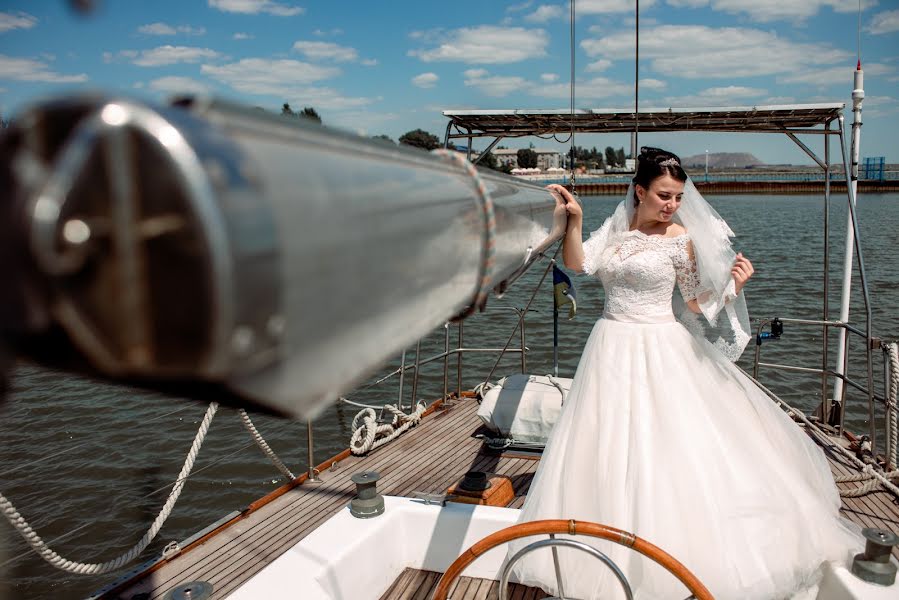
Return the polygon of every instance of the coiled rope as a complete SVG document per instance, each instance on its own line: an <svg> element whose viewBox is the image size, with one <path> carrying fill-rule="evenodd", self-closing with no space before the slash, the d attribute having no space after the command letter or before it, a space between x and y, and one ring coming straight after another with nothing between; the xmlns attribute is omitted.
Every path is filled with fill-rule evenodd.
<svg viewBox="0 0 899 600"><path fill-rule="evenodd" d="M41 557L54 567L73 573L87 575L107 573L118 569L137 557L154 539L171 513L181 493L205 438L212 420L218 409L218 403L211 402L197 432L182 468L168 498L154 521L139 542L129 550L117 558L103 563L82 563L65 559L48 547L6 497L0 494L0 509L12 525Z"/></svg>
<svg viewBox="0 0 899 600"><path fill-rule="evenodd" d="M391 441L420 422L422 416L426 409L426 404L418 402L414 411L408 414L391 404L384 405L382 410L393 414L393 416L390 423L378 423L374 408L364 408L353 418L352 425L353 433L350 442L350 450L355 455L362 455Z"/></svg>

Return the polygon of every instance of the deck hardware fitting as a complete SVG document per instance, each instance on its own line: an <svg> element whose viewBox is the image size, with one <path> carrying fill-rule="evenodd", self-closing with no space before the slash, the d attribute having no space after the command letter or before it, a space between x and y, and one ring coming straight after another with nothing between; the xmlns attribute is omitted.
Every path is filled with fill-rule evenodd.
<svg viewBox="0 0 899 600"><path fill-rule="evenodd" d="M866 528L861 532L866 539L865 551L855 556L852 563L851 572L857 577L867 582L880 585L889 586L896 581L897 568L890 560L892 548L899 543L899 536L887 530L872 528Z"/></svg>
<svg viewBox="0 0 899 600"><path fill-rule="evenodd" d="M367 471L353 474L351 479L356 485L357 496L350 502L350 511L353 516L359 518L372 518L384 513L385 508L384 497L377 492L377 482L380 477L378 473L374 471Z"/></svg>
<svg viewBox="0 0 899 600"><path fill-rule="evenodd" d="M212 597L213 588L212 584L204 581L192 581L175 587L165 594L164 600L207 600Z"/></svg>

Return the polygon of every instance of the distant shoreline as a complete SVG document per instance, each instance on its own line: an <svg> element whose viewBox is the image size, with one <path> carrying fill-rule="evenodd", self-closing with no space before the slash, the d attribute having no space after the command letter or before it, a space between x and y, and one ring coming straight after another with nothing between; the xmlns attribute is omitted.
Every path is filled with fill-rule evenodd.
<svg viewBox="0 0 899 600"><path fill-rule="evenodd" d="M703 193L710 194L803 194L818 193L823 194L825 187L823 182L805 181L729 181L707 182L694 180L697 189ZM598 182L594 181L580 182L576 180L577 191L585 195L622 195L626 193L629 183L615 182ZM875 193L888 193L899 192L899 180L878 181L858 180L858 192L866 194ZM831 195L847 193L845 183L841 181L831 181Z"/></svg>

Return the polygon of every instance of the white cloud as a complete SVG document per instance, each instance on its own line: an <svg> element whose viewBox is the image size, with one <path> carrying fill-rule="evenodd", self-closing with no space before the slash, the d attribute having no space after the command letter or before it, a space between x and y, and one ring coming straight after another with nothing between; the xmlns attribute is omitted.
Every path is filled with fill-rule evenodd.
<svg viewBox="0 0 899 600"><path fill-rule="evenodd" d="M407 55L418 57L424 62L441 61L453 61L474 64L497 64L518 62L546 55L546 47L549 41L547 33L541 29L529 29L518 27L502 27L484 25L475 27L458 29L448 32L441 32L437 36L442 40L436 48L411 50ZM426 33L419 37L427 37Z"/></svg>
<svg viewBox="0 0 899 600"><path fill-rule="evenodd" d="M489 97L503 97L513 92L526 90L533 84L522 77L516 76L491 76L488 72L483 69L472 69L465 72L464 86L473 87Z"/></svg>
<svg viewBox="0 0 899 600"><path fill-rule="evenodd" d="M377 59L364 59L359 62L364 66L375 66L379 64Z"/></svg>
<svg viewBox="0 0 899 600"><path fill-rule="evenodd" d="M634 13L634 4L633 0L582 0L576 4L576 12L579 14L601 14L630 13ZM641 4L641 11L648 9L655 4L655 0L644 0Z"/></svg>
<svg viewBox="0 0 899 600"><path fill-rule="evenodd" d="M665 0L668 5L680 8L698 8L706 6L709 4L709 0Z"/></svg>
<svg viewBox="0 0 899 600"><path fill-rule="evenodd" d="M120 51L119 56L125 58L133 58L133 64L146 67L151 67L182 63L196 63L205 60L219 57L220 53L208 48L165 45L159 47L138 52L132 50ZM104 53L104 60L109 63L113 57L108 53Z"/></svg>
<svg viewBox="0 0 899 600"><path fill-rule="evenodd" d="M187 77L175 76L168 76L153 80L149 84L149 88L158 91L174 94L180 93L199 94L207 93L210 89L207 85Z"/></svg>
<svg viewBox="0 0 899 600"><path fill-rule="evenodd" d="M853 82L854 65L847 64L823 69L807 70L776 78L778 83L795 84L799 83L813 85L821 88L833 86L840 86L845 89L849 89ZM882 63L863 64L864 74L872 76L881 76L894 72L894 68Z"/></svg>
<svg viewBox="0 0 899 600"><path fill-rule="evenodd" d="M551 83L557 81L559 77L557 74L551 73L545 73L540 76L542 81L547 83Z"/></svg>
<svg viewBox="0 0 899 600"><path fill-rule="evenodd" d="M10 13L0 12L0 33L16 29L29 29L35 26L39 22L37 18L27 13L20 11L16 13Z"/></svg>
<svg viewBox="0 0 899 600"><path fill-rule="evenodd" d="M195 28L187 25L182 25L175 27L165 23L159 22L143 25L138 28L138 32L147 35L153 35L168 36L175 35L179 33L187 35L204 35L207 31L202 27Z"/></svg>
<svg viewBox="0 0 899 600"><path fill-rule="evenodd" d="M243 32L238 32L234 34L233 33L232 39L237 40L245 40L254 39L254 35Z"/></svg>
<svg viewBox="0 0 899 600"><path fill-rule="evenodd" d="M639 84L641 89L652 90L658 90L665 89L667 86L666 82L657 79L651 78L645 78L640 80Z"/></svg>
<svg viewBox="0 0 899 600"><path fill-rule="evenodd" d="M315 29L312 33L317 36L321 37L328 36L334 36L343 34L343 30L339 28L333 28L332 30L326 31L319 29Z"/></svg>
<svg viewBox="0 0 899 600"><path fill-rule="evenodd" d="M422 88L433 88L440 78L434 73L430 72L426 72L413 77L411 81L416 86Z"/></svg>
<svg viewBox="0 0 899 600"><path fill-rule="evenodd" d="M676 107L695 107L728 106L744 103L752 103L754 98L758 98L769 93L765 89L742 86L725 86L708 88L693 95L664 98L665 105Z"/></svg>
<svg viewBox="0 0 899 600"><path fill-rule="evenodd" d="M544 23L548 21L562 17L563 13L562 7L558 5L541 5L532 13L524 17L524 21L535 23Z"/></svg>
<svg viewBox="0 0 899 600"><path fill-rule="evenodd" d="M143 25L138 28L138 32L149 35L175 35L176 31L175 28L167 24L160 22Z"/></svg>
<svg viewBox="0 0 899 600"><path fill-rule="evenodd" d="M793 104L797 103L796 97L791 96L769 96L763 100L763 104L768 105L776 105Z"/></svg>
<svg viewBox="0 0 899 600"><path fill-rule="evenodd" d="M257 89L281 88L281 84L285 86L304 85L334 77L341 73L337 67L324 67L294 60L278 60L247 58L237 62L218 66L205 64L201 68L202 72L230 85L240 91L255 93L266 93L262 91L253 91ZM278 92L269 92L277 96Z"/></svg>
<svg viewBox="0 0 899 600"><path fill-rule="evenodd" d="M202 65L201 72L226 84L237 91L249 94L274 97L298 106L312 106L329 110L341 110L368 105L381 98L347 97L330 88L310 87L309 84L337 76L341 71L336 67L315 65L299 61L282 59L278 60L250 58L226 65Z"/></svg>
<svg viewBox="0 0 899 600"><path fill-rule="evenodd" d="M894 10L875 14L866 30L871 33L876 35L890 33L899 31L899 10Z"/></svg>
<svg viewBox="0 0 899 600"><path fill-rule="evenodd" d="M697 8L709 5L714 10L737 14L744 13L752 20L760 22L768 22L778 20L803 20L816 15L827 6L835 12L844 13L856 12L860 6L858 0L700 0L666 0L670 6ZM878 0L862 0L860 9L865 10L875 5Z"/></svg>
<svg viewBox="0 0 899 600"><path fill-rule="evenodd" d="M59 74L49 69L48 65L41 61L33 59L12 57L0 54L0 80L10 80L55 83L78 83L87 81L89 77L85 74L69 75Z"/></svg>
<svg viewBox="0 0 899 600"><path fill-rule="evenodd" d="M619 96L627 97L633 93L632 85L616 81L603 77L597 77L587 80L576 80L576 96L579 104L586 101L604 99ZM568 83L558 83L547 86L536 86L531 90L531 94L537 96L556 99L570 99L570 87Z"/></svg>
<svg viewBox="0 0 899 600"><path fill-rule="evenodd" d="M600 72L604 71L610 67L612 63L610 60L604 59L599 59L587 65L585 69L586 72Z"/></svg>
<svg viewBox="0 0 899 600"><path fill-rule="evenodd" d="M354 61L358 59L358 53L354 48L340 45L331 42L311 41L298 41L293 44L293 49L304 55L307 59L314 60L332 60L338 62Z"/></svg>
<svg viewBox="0 0 899 600"><path fill-rule="evenodd" d="M527 1L517 4L511 5L506 8L506 12L520 12L528 9L534 4L534 0L525 0Z"/></svg>
<svg viewBox="0 0 899 600"><path fill-rule="evenodd" d="M819 65L829 65L850 59L850 53L818 43L799 43L779 38L776 33L748 28L717 28L695 25L665 25L648 29L641 37L641 59L648 59L654 72L688 78L728 78L797 73ZM584 40L580 45L590 57L631 59L633 55L633 33L623 31L601 38Z"/></svg>
<svg viewBox="0 0 899 600"><path fill-rule="evenodd" d="M271 0L208 0L208 5L224 12L229 12L245 14L255 14L264 13L276 16L292 16L304 14L305 9L297 6L287 5Z"/></svg>

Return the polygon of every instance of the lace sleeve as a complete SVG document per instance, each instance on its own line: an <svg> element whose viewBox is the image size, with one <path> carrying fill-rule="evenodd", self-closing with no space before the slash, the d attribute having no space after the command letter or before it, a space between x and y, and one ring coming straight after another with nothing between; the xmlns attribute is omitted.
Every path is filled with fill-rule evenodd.
<svg viewBox="0 0 899 600"><path fill-rule="evenodd" d="M672 258L675 269L677 283L680 291L685 301L696 299L700 285L700 279L693 251L692 244L688 236L685 235L677 239L676 250Z"/></svg>
<svg viewBox="0 0 899 600"><path fill-rule="evenodd" d="M609 223L608 219L600 228L592 232L589 238L583 244L584 261L582 267L583 273L587 275L593 275L599 269L599 259L605 239L608 237Z"/></svg>

